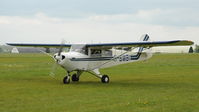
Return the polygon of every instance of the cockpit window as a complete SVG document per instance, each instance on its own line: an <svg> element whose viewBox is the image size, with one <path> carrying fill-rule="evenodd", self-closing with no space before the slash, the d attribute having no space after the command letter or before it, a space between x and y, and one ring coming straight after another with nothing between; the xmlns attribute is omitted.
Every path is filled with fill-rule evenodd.
<svg viewBox="0 0 199 112"><path fill-rule="evenodd" d="M91 49L91 56L94 57L108 57L112 56L112 51L110 50L96 49Z"/></svg>

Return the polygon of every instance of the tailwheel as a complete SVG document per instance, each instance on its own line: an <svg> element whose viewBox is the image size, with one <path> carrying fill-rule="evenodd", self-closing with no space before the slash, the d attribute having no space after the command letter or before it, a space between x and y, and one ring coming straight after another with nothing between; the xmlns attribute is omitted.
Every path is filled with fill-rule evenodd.
<svg viewBox="0 0 199 112"><path fill-rule="evenodd" d="M65 84L69 84L70 82L70 76L66 76L65 78L64 76L63 83Z"/></svg>
<svg viewBox="0 0 199 112"><path fill-rule="evenodd" d="M107 75L103 75L101 79L101 82L104 83L109 83L109 77Z"/></svg>
<svg viewBox="0 0 199 112"><path fill-rule="evenodd" d="M77 74L73 74L72 77L72 81L76 82L79 81L79 76L78 78Z"/></svg>

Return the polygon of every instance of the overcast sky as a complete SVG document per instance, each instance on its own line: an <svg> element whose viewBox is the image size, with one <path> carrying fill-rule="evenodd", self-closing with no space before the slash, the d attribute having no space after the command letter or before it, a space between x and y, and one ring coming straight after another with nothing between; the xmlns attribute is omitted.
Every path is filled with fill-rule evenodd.
<svg viewBox="0 0 199 112"><path fill-rule="evenodd" d="M34 43L60 43L62 39L65 39L67 43L88 43L111 42L122 42L137 41L143 34L148 33L152 41L159 40L176 40L181 39L192 40L199 45L199 0L128 0L0 0L0 44L3 44L7 42Z"/></svg>

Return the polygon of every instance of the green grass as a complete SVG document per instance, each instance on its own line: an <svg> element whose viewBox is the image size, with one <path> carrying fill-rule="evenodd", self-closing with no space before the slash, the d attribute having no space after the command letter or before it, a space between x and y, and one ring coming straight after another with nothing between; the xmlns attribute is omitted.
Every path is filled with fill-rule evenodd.
<svg viewBox="0 0 199 112"><path fill-rule="evenodd" d="M199 54L162 54L154 55L150 60L122 65L101 70L101 73L108 74L111 80L109 84L102 84L99 79L89 74L85 73L80 77L80 82L67 85L62 84L62 79L65 75L65 72L60 66L57 70L55 80L48 75L51 70L52 63L54 63L52 59L47 56L40 54L0 54L0 112L79 112L77 111L86 112L199 112Z"/></svg>

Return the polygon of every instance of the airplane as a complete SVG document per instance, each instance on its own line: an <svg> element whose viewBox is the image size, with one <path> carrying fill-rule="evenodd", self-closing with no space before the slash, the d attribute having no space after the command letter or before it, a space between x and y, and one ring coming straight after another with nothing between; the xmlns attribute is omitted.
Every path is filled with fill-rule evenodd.
<svg viewBox="0 0 199 112"><path fill-rule="evenodd" d="M59 52L55 54L52 56L56 63L66 70L66 75L63 79L63 83L65 84L69 84L70 82L70 76L71 72L75 72L72 76L71 78L73 82L78 82L80 77L83 72L87 72L99 78L100 78L102 83L109 83L110 80L108 75L101 74L99 70L99 69L104 68L115 66L120 64L131 63L133 62L146 60L152 57L153 53L152 55L151 49L152 47L163 46L189 46L194 44L194 42L186 40L161 41L150 41L148 34L144 34L138 42L132 42L112 43L108 43L86 44L63 44L65 43L59 44L41 44L19 43L8 43L6 44L11 46L32 47L40 47L49 48L53 47L55 48L59 48ZM61 50L65 47L70 48L69 52L65 52Z"/></svg>

